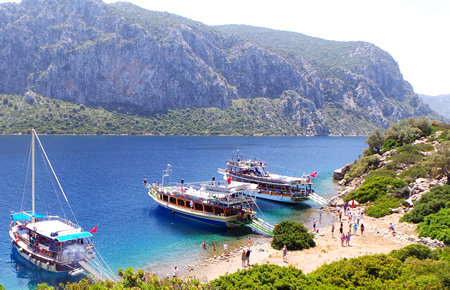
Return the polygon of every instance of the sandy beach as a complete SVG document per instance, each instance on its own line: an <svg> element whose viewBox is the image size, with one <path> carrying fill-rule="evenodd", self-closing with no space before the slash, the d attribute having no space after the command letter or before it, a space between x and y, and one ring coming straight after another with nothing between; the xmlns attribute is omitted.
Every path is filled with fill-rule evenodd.
<svg viewBox="0 0 450 290"><path fill-rule="evenodd" d="M325 227L319 228L319 233L315 236L316 247L299 251L288 252L287 259L287 263L283 261L282 252L274 249L270 246L271 239L267 238L256 241L251 247L250 264L265 264L267 263L282 266L287 266L291 265L302 270L305 274L313 271L322 265L344 258L351 258L371 254L388 253L394 249L398 249L415 242L416 234L416 225L407 223L400 223L399 219L403 214L392 214L392 215L376 219L370 217L364 216L361 220L365 227L364 235L362 237L359 227L356 235L352 233L350 245L342 247L339 237L339 222L334 223L336 227L333 238L331 234L331 225ZM247 248L247 243L241 247L233 249L228 256L222 255L199 262L189 267L183 277L194 277L203 282L210 281L228 273L233 273L242 268L241 256L242 248ZM343 216L344 232L348 232L348 218ZM389 229L390 222L394 225L396 233L394 236ZM219 245L218 249L223 248Z"/></svg>

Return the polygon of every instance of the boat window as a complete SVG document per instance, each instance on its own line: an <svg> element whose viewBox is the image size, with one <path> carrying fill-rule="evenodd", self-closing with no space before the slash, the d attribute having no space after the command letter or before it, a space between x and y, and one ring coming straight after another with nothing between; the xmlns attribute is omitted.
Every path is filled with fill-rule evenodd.
<svg viewBox="0 0 450 290"><path fill-rule="evenodd" d="M219 215L222 214L223 214L224 211L223 208L219 207L215 207L215 213Z"/></svg>
<svg viewBox="0 0 450 290"><path fill-rule="evenodd" d="M203 211L203 205L199 203L194 203L194 208L197 210Z"/></svg>
<svg viewBox="0 0 450 290"><path fill-rule="evenodd" d="M185 206L184 200L178 199L178 205Z"/></svg>
<svg viewBox="0 0 450 290"><path fill-rule="evenodd" d="M163 195L162 198L164 201L168 201L168 196L167 195Z"/></svg>
<svg viewBox="0 0 450 290"><path fill-rule="evenodd" d="M205 205L204 208L205 212L213 212L213 207L208 205Z"/></svg>
<svg viewBox="0 0 450 290"><path fill-rule="evenodd" d="M176 198L174 197L170 197L170 202L176 204Z"/></svg>

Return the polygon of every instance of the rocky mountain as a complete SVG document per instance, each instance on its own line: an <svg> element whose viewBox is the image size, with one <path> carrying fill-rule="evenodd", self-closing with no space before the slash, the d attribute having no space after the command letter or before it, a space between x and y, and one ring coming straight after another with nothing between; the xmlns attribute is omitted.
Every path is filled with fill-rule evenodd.
<svg viewBox="0 0 450 290"><path fill-rule="evenodd" d="M21 4L8 3L0 5L0 94L23 94L29 90L41 95L94 107L99 106L115 111L148 115L189 108L217 108L225 111L233 105L233 100L256 100L250 103L260 115L253 116L275 124L299 128L296 134L309 135L356 135L367 134L376 127L386 127L391 123L410 116L436 118L432 111L420 101L410 84L404 80L394 59L386 52L371 44L363 42L338 42L309 37L301 34L246 26L224 26L212 27L172 14L148 11L128 3L105 4L99 0L22 0Z"/></svg>
<svg viewBox="0 0 450 290"><path fill-rule="evenodd" d="M434 96L430 96L421 94L419 94L420 99L431 108L431 109L440 114L448 120L450 120L450 94L446 94Z"/></svg>

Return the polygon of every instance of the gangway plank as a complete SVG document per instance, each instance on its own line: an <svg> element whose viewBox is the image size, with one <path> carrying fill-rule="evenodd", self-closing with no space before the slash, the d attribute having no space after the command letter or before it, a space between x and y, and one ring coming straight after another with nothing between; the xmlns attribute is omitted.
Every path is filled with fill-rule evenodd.
<svg viewBox="0 0 450 290"><path fill-rule="evenodd" d="M328 201L326 199L315 193L310 193L308 197L315 202L321 205L327 205L328 203Z"/></svg>
<svg viewBox="0 0 450 290"><path fill-rule="evenodd" d="M94 279L99 280L106 281L107 279L97 271L85 261L79 261L78 263L83 269L94 277Z"/></svg>
<svg viewBox="0 0 450 290"><path fill-rule="evenodd" d="M253 218L250 222L246 223L245 223L237 221L230 222L238 226L244 225L249 227L255 232L262 235L267 236L273 236L273 234L274 226L258 218Z"/></svg>

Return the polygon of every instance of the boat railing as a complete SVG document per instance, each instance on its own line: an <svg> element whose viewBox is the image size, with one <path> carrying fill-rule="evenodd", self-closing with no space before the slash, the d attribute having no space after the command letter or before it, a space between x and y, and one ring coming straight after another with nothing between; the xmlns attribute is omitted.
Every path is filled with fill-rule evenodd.
<svg viewBox="0 0 450 290"><path fill-rule="evenodd" d="M16 233L17 235L16 237L17 241L21 241L23 243L33 252L47 258L54 259L59 262L70 262L78 260L83 260L90 257L94 255L93 250L93 246L89 243L81 246L83 253L68 254L69 256L73 254L73 257L65 258L67 257L61 254L64 252L64 248L62 248L62 251L57 251L49 249L49 246L44 244L31 244L29 237L24 235L20 233Z"/></svg>
<svg viewBox="0 0 450 290"><path fill-rule="evenodd" d="M177 190L173 190L173 188L166 190L168 189L163 187L162 192L168 196L182 198L191 201L200 203L208 205L224 205L228 207L231 207L242 204L252 204L256 201L250 197L244 194L240 194L234 193L237 197L234 197L230 194L227 199L226 195L222 197L208 198L204 198L183 193L182 193Z"/></svg>
<svg viewBox="0 0 450 290"><path fill-rule="evenodd" d="M72 222L71 221L61 217L57 216L47 216L42 219L44 220L52 221L56 220L61 222L65 224L74 228L74 229L82 231L82 228L78 225Z"/></svg>

